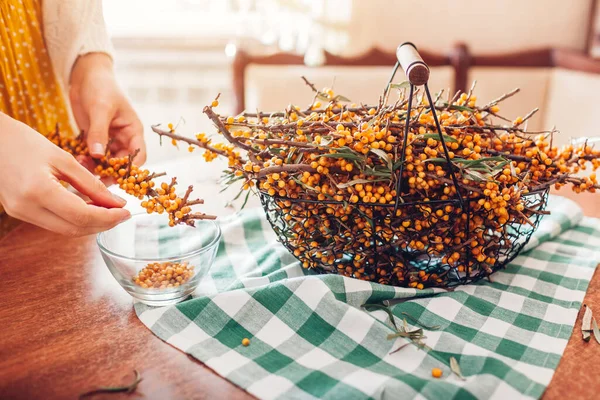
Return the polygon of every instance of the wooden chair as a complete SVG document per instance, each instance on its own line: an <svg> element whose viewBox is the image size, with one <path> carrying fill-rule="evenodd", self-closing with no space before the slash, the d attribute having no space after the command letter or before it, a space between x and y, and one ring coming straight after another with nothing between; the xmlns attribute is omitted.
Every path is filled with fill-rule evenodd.
<svg viewBox="0 0 600 400"><path fill-rule="evenodd" d="M302 56L288 53L280 53L269 55L255 56L243 51L238 51L233 63L233 86L236 103L236 113L246 109L253 110L257 107L265 111L282 108L291 103L305 105L312 98L311 91L300 78L304 75L319 88L332 85L334 81L340 93L356 102L375 103L383 91L396 61L395 54L374 49L357 57L339 57L326 52L324 65L317 67L306 67ZM453 80L454 72L453 62L461 59L452 51L446 55L421 51L422 56L432 69L431 90L443 88L456 89L456 84ZM403 73L399 71L396 80L401 81Z"/></svg>
<svg viewBox="0 0 600 400"><path fill-rule="evenodd" d="M600 61L592 58L579 51L549 48L504 54L490 55L477 55L468 57L464 63L469 81L477 80L477 94L482 101L490 100L515 87L520 87L521 93L501 104L502 111L509 117L522 116L535 107L540 109L536 116L530 120L529 130L537 130L557 128L559 132L555 137L555 143L561 145L567 143L572 138L583 137L600 137L600 131L595 118L600 100Z"/></svg>

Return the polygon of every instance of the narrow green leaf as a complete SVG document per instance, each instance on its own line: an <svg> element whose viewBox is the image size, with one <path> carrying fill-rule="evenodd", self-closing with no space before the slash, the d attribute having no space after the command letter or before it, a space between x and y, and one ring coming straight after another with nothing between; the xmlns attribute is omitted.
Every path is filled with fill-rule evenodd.
<svg viewBox="0 0 600 400"><path fill-rule="evenodd" d="M391 177L391 171L386 168L387 169L371 168L367 168L366 167L365 172L366 175L375 176L386 178L388 178L384 180L389 180Z"/></svg>
<svg viewBox="0 0 600 400"><path fill-rule="evenodd" d="M295 154L296 150L296 148L292 148L290 152L288 154L286 158L286 164L290 164L293 156Z"/></svg>
<svg viewBox="0 0 600 400"><path fill-rule="evenodd" d="M420 340L424 338L426 338L423 334L423 329L419 328L412 331L408 331L400 330L398 332L390 334L387 337L388 340L391 340L400 337L406 338L410 338L412 340Z"/></svg>
<svg viewBox="0 0 600 400"><path fill-rule="evenodd" d="M250 195L252 193L249 189L248 192L242 205L241 206L240 210L243 210L247 203Z"/></svg>
<svg viewBox="0 0 600 400"><path fill-rule="evenodd" d="M440 140L440 137L438 133L429 133L425 134L418 135L413 139L416 140L425 140L429 139ZM446 143L456 143L457 141L458 140L453 137L443 134L443 138Z"/></svg>
<svg viewBox="0 0 600 400"><path fill-rule="evenodd" d="M474 109L468 107L457 105L451 105L450 104L449 109L459 111L466 111L472 113L476 112L475 111ZM447 103L445 103L446 105L447 107Z"/></svg>
<svg viewBox="0 0 600 400"><path fill-rule="evenodd" d="M393 165L393 171L395 171L400 168L401 164L402 164L402 160L400 160L396 161Z"/></svg>
<svg viewBox="0 0 600 400"><path fill-rule="evenodd" d="M594 337L596 341L600 344L600 330L595 319L594 317L592 324Z"/></svg>
<svg viewBox="0 0 600 400"><path fill-rule="evenodd" d="M368 309L375 310L381 310L385 311L388 315L391 322L395 329L398 330L398 328L396 324L395 317L394 315L388 307L381 304L363 304L361 307L365 309L367 311L371 311Z"/></svg>
<svg viewBox="0 0 600 400"><path fill-rule="evenodd" d="M410 83L409 81L405 81L401 83L393 83L389 85L390 88L397 89L404 89L409 88L411 84Z"/></svg>
<svg viewBox="0 0 600 400"><path fill-rule="evenodd" d="M339 152L335 153L330 153L321 155L321 157L334 158L342 158L351 160L356 161L362 161L362 158L356 154L343 152Z"/></svg>
<svg viewBox="0 0 600 400"><path fill-rule="evenodd" d="M328 101L330 100L328 95L324 93L320 92L318 92L316 97L321 100L324 101Z"/></svg>
<svg viewBox="0 0 600 400"><path fill-rule="evenodd" d="M468 160L471 161L483 162L498 161L500 162L507 161L507 159L501 156L495 156L491 157L483 157L477 160Z"/></svg>
<svg viewBox="0 0 600 400"><path fill-rule="evenodd" d="M450 357L450 367L453 373L458 376L461 380L466 380L464 376L462 374L460 366L458 362L454 357Z"/></svg>
<svg viewBox="0 0 600 400"><path fill-rule="evenodd" d="M102 387L83 393L79 395L79 399L81 399L98 394L105 393L114 393L123 392L132 393L136 390L138 385L142 379L140 373L136 370L134 370L135 377L134 380L131 384L123 386L107 387Z"/></svg>
<svg viewBox="0 0 600 400"><path fill-rule="evenodd" d="M487 178L484 174L481 174L480 172L468 170L467 169L466 174L467 176L473 180L477 182L483 182L488 180L491 178Z"/></svg>
<svg viewBox="0 0 600 400"><path fill-rule="evenodd" d="M589 306L585 305L584 304L585 310L584 315L582 321L582 332L583 340L588 341L590 340L591 336L590 332L592 329L592 324L591 326L592 318L592 312Z"/></svg>
<svg viewBox="0 0 600 400"><path fill-rule="evenodd" d="M484 164L480 164L482 165L467 166L464 168L465 170L482 172L487 173L491 173L492 171L492 169Z"/></svg>
<svg viewBox="0 0 600 400"><path fill-rule="evenodd" d="M370 151L377 155L379 157L385 162L387 166L390 171L393 169L392 160L389 154L383 150L381 149L370 149Z"/></svg>
<svg viewBox="0 0 600 400"><path fill-rule="evenodd" d="M418 321L418 319L405 312L402 312L402 314L410 319L413 323L417 324L426 329L432 330L436 330L440 329L440 326L439 325L429 326L422 323Z"/></svg>
<svg viewBox="0 0 600 400"><path fill-rule="evenodd" d="M320 146L328 146L334 140L333 136L329 135L325 135L321 137L321 141Z"/></svg>
<svg viewBox="0 0 600 400"><path fill-rule="evenodd" d="M318 192L318 190L310 186L309 186L304 183L299 179L295 177L292 177L293 180L298 184L308 190L309 190L313 191Z"/></svg>
<svg viewBox="0 0 600 400"><path fill-rule="evenodd" d="M447 163L447 159L443 158L432 158L424 160L425 162L440 163ZM455 158L451 161L453 162L456 162L456 160L462 160L460 159Z"/></svg>
<svg viewBox="0 0 600 400"><path fill-rule="evenodd" d="M389 355L391 355L399 351L408 345L412 343L410 342L406 342L400 345L394 350L389 353Z"/></svg>
<svg viewBox="0 0 600 400"><path fill-rule="evenodd" d="M243 190L245 189L241 188L237 195L236 195L232 201L236 201L239 197L240 199L241 194L245 191Z"/></svg>
<svg viewBox="0 0 600 400"><path fill-rule="evenodd" d="M333 99L333 101L338 101L349 102L352 101L344 96L340 95L336 95Z"/></svg>

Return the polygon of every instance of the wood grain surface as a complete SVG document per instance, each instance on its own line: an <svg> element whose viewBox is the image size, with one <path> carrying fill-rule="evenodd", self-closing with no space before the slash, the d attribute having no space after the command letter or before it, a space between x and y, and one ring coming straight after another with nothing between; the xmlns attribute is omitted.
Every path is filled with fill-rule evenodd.
<svg viewBox="0 0 600 400"><path fill-rule="evenodd" d="M74 399L81 393L99 386L127 384L132 378L132 369L139 369L143 378L136 393L93 397L116 399L251 399L250 395L215 374L210 370L154 336L135 316L131 298L120 287L103 264L93 236L73 239L64 238L27 224L22 224L0 240L0 399ZM581 339L579 319L565 353L544 399L562 399L567 398L588 399L597 398L600 382L594 371L600 355L600 345L594 342L584 343ZM600 273L596 271L585 300L600 316ZM598 197L584 195L579 197L588 214L600 217Z"/></svg>

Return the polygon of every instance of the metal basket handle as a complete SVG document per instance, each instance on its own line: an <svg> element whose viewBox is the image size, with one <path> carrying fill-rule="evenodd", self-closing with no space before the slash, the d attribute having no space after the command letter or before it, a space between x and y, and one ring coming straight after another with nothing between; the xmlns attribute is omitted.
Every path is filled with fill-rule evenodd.
<svg viewBox="0 0 600 400"><path fill-rule="evenodd" d="M410 83L409 97L407 107L404 135L403 148L400 166L397 178L395 212L401 200L402 188L402 177L406 155L406 150L408 142L408 137L411 114L412 102L415 86L424 86L424 90L431 108L434 121L443 149L447 167L457 194L460 205L464 209L464 204L456 176L454 171L454 167L450 159L447 145L445 142L442 128L439 121L433 100L428 87L428 81L430 74L430 69L423 60L414 44L410 42L406 42L398 46L396 53L397 61L386 90L386 95L395 74L400 65L403 69Z"/></svg>
<svg viewBox="0 0 600 400"><path fill-rule="evenodd" d="M419 54L415 45L409 41L399 45L396 51L396 56L410 83L416 86L419 86L427 84L430 74L430 69Z"/></svg>

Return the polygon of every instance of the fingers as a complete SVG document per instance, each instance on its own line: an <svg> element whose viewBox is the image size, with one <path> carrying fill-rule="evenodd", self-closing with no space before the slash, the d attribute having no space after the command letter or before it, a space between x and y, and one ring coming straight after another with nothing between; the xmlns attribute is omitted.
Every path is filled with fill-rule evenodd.
<svg viewBox="0 0 600 400"><path fill-rule="evenodd" d="M56 163L56 167L60 175L60 179L64 180L71 184L74 188L91 199L94 204L104 207L111 208L120 208L127 204L125 200L110 192L106 186L90 172L69 155L65 153L65 157L61 157Z"/></svg>
<svg viewBox="0 0 600 400"><path fill-rule="evenodd" d="M63 235L73 237L83 236L97 233L112 228L113 226L107 228L90 226L78 226L62 218L45 208L41 207L35 207L27 213L25 217L20 219L38 226L44 229Z"/></svg>
<svg viewBox="0 0 600 400"><path fill-rule="evenodd" d="M82 229L91 229L95 231L100 231L109 229L130 217L130 212L122 208L106 208L91 204L86 203L82 198L64 188L59 182L50 180L47 185L44 185L39 192L44 194L39 199L39 205L71 224Z"/></svg>
<svg viewBox="0 0 600 400"><path fill-rule="evenodd" d="M109 105L100 104L90 109L89 114L89 126L87 134L87 143L91 157L98 158L104 156L109 136L109 128L114 112Z"/></svg>
<svg viewBox="0 0 600 400"><path fill-rule="evenodd" d="M123 157L133 153L139 151L134 161L136 165L143 165L147 156L144 138L143 126L132 108L128 105L120 114L116 121L125 124L111 129L111 135L115 140L111 147L111 149L117 157Z"/></svg>
<svg viewBox="0 0 600 400"><path fill-rule="evenodd" d="M57 187L47 191L40 204L46 209L75 227L84 234L97 232L107 230L115 226L130 217L129 211L121 208L113 208L109 209L86 203L83 199L61 187Z"/></svg>
<svg viewBox="0 0 600 400"><path fill-rule="evenodd" d="M42 207L35 207L25 215L18 218L24 221L28 222L50 231L68 236L81 236L79 231L71 224Z"/></svg>
<svg viewBox="0 0 600 400"><path fill-rule="evenodd" d="M96 164L92 158L88 156L78 155L80 156L76 156L76 160L85 168L92 173L95 173Z"/></svg>

